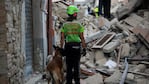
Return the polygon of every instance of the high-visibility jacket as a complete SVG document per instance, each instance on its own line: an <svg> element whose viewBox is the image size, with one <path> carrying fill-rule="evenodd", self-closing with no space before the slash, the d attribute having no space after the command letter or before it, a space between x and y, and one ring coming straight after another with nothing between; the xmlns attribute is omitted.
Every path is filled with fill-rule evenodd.
<svg viewBox="0 0 149 84"><path fill-rule="evenodd" d="M84 32L84 28L80 23L76 22L67 22L62 26L61 31L62 32L64 33L66 42L81 42L80 35L80 33Z"/></svg>

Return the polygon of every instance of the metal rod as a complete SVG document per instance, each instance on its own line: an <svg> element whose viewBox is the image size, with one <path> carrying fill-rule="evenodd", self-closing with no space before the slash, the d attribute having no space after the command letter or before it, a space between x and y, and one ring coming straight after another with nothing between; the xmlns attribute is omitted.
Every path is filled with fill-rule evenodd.
<svg viewBox="0 0 149 84"><path fill-rule="evenodd" d="M126 78L128 70L128 65L127 58L125 58L125 69L120 82L119 84L124 84L124 82Z"/></svg>

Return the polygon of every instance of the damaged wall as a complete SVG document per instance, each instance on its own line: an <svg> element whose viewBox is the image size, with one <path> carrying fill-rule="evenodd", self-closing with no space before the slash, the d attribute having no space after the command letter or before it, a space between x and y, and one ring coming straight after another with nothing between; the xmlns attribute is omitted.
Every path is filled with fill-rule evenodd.
<svg viewBox="0 0 149 84"><path fill-rule="evenodd" d="M6 84L10 83L11 84L19 84L23 83L23 67L24 63L23 58L24 58L22 53L21 52L21 29L20 31L21 25L21 21L20 19L21 17L22 1L18 0L13 1L11 0L0 0L0 19L1 17L0 24L0 46L1 44L0 51L0 83Z"/></svg>

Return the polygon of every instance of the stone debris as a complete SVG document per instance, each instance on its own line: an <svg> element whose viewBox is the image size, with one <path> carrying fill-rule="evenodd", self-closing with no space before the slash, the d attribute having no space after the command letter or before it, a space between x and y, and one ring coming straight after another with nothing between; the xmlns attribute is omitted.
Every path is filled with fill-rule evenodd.
<svg viewBox="0 0 149 84"><path fill-rule="evenodd" d="M86 44L87 44L87 55L81 58L81 80L84 81L84 84L119 84L120 81L125 68L124 58L136 59L138 60L128 60L128 65L129 63L127 76L125 80L125 83L130 84L141 84L142 80L145 82L142 84L148 84L149 76L143 74L149 74L147 70L149 70L148 64L149 54L149 22L149 12L148 10L138 9L138 11L134 13L133 10L134 10L143 3L139 0L122 0L124 1L119 1L113 4L115 4L116 5L112 5L112 14L116 16L110 21L104 17L100 16L97 18L94 16L88 14L87 11L86 5L81 4L79 7L80 10L77 21L82 24L85 28L85 32L84 32ZM55 34L56 40L55 38L56 45L59 45L60 33L59 29L61 28L62 23L64 23L67 17L68 17L65 12L66 12L67 5L61 2L61 1L59 2L53 3L53 17L57 17L54 21L55 25L54 23ZM106 34L111 34L112 36L110 39L105 39L105 38ZM96 5L87 1L86 4L91 4L91 7L92 6ZM121 19L123 16L125 16L125 18ZM141 76L141 80L139 79ZM124 15L129 15L127 16Z"/></svg>
<svg viewBox="0 0 149 84"><path fill-rule="evenodd" d="M110 53L114 51L120 44L121 43L117 40L118 41L112 41L107 44L103 47L103 52L106 53Z"/></svg>
<svg viewBox="0 0 149 84"><path fill-rule="evenodd" d="M96 74L92 76L87 78L86 80L85 78L86 84L93 84L91 83L98 84L104 84L103 80L102 75L98 74Z"/></svg>

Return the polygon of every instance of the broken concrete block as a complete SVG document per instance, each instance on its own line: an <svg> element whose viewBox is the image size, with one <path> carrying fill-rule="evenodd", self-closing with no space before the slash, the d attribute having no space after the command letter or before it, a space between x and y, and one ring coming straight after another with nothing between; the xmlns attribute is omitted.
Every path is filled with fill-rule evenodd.
<svg viewBox="0 0 149 84"><path fill-rule="evenodd" d="M98 18L99 22L98 26L99 28L105 25L105 19L102 17L100 17Z"/></svg>
<svg viewBox="0 0 149 84"><path fill-rule="evenodd" d="M116 18L112 19L110 22L110 26L118 22L118 19Z"/></svg>
<svg viewBox="0 0 149 84"><path fill-rule="evenodd" d="M134 80L135 76L134 74L130 73L128 73L126 79L129 80Z"/></svg>
<svg viewBox="0 0 149 84"><path fill-rule="evenodd" d="M129 35L126 39L127 42L131 44L133 43L137 43L138 40L135 35Z"/></svg>
<svg viewBox="0 0 149 84"><path fill-rule="evenodd" d="M86 84L104 84L103 81L102 75L98 74L96 74L92 76L86 79L85 78Z"/></svg>
<svg viewBox="0 0 149 84"><path fill-rule="evenodd" d="M114 14L115 14L118 9L119 8L123 5L119 3L120 4L116 4L116 6L111 9L111 13Z"/></svg>
<svg viewBox="0 0 149 84"><path fill-rule="evenodd" d="M104 59L96 60L96 63L95 61L96 66L101 67L99 66L104 66L103 63L104 65L107 61L107 59L106 58L102 58Z"/></svg>
<svg viewBox="0 0 149 84"><path fill-rule="evenodd" d="M86 60L91 63L94 63L94 57L95 57L93 52L88 52L86 55Z"/></svg>
<svg viewBox="0 0 149 84"><path fill-rule="evenodd" d="M89 62L88 60L85 64L87 67L91 68L95 68L95 65L94 64Z"/></svg>
<svg viewBox="0 0 149 84"><path fill-rule="evenodd" d="M143 78L139 78L137 79L136 80L136 84L149 84L149 83L148 79Z"/></svg>
<svg viewBox="0 0 149 84"><path fill-rule="evenodd" d="M142 64L140 64L135 67L134 68L134 72L144 72L146 68L146 65Z"/></svg>
<svg viewBox="0 0 149 84"><path fill-rule="evenodd" d="M123 34L126 36L128 36L132 33L128 30L131 30L125 26L127 25L125 25L121 22L117 22L115 25L115 27L123 31Z"/></svg>
<svg viewBox="0 0 149 84"><path fill-rule="evenodd" d="M124 38L124 37L123 33L119 33L115 35L114 39L120 39Z"/></svg>
<svg viewBox="0 0 149 84"><path fill-rule="evenodd" d="M108 43L108 44L103 47L103 52L106 53L110 53L116 49L120 44L120 41L116 40L118 41L113 41Z"/></svg>
<svg viewBox="0 0 149 84"><path fill-rule="evenodd" d="M137 53L138 54L142 56L148 56L149 52L149 49L146 48L148 47L142 46L141 45L141 49L140 47Z"/></svg>
<svg viewBox="0 0 149 84"><path fill-rule="evenodd" d="M106 32L104 31L100 31L96 32L92 34L91 34L87 37L85 38L85 42L88 43L102 37L102 35Z"/></svg>
<svg viewBox="0 0 149 84"><path fill-rule="evenodd" d="M83 69L87 69L87 68L84 64L80 64L80 68Z"/></svg>
<svg viewBox="0 0 149 84"><path fill-rule="evenodd" d="M85 63L87 59L86 59L85 55L84 57L81 57L80 62L81 63Z"/></svg>
<svg viewBox="0 0 149 84"><path fill-rule="evenodd" d="M102 50L95 50L95 60L105 59L103 58L105 58L104 54Z"/></svg>
<svg viewBox="0 0 149 84"><path fill-rule="evenodd" d="M117 69L114 73L114 75L113 73L110 77L106 78L104 82L106 83L104 84L119 84L121 76L122 76L122 73L118 70Z"/></svg>
<svg viewBox="0 0 149 84"><path fill-rule="evenodd" d="M123 58L130 55L130 47L128 43L123 44L120 46L122 46L121 49L121 53L120 54L121 58Z"/></svg>

